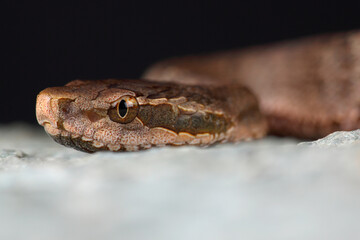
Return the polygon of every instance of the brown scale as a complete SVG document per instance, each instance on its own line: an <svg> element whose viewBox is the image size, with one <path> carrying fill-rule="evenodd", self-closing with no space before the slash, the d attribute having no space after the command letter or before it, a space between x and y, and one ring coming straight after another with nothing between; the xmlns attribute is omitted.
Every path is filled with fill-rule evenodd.
<svg viewBox="0 0 360 240"><path fill-rule="evenodd" d="M311 37L298 40L284 42L266 46L254 47L242 50L221 52L213 54L200 56L192 56L171 59L155 64L146 71L143 77L156 81L165 81L178 82L196 85L200 84L240 84L249 88L259 100L262 113L267 117L271 133L302 138L318 138L338 130L350 130L360 128L360 31L355 31Z"/></svg>

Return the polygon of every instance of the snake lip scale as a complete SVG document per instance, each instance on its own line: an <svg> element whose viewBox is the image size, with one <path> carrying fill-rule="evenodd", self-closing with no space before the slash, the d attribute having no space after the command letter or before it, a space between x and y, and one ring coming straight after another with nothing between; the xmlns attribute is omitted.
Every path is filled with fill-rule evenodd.
<svg viewBox="0 0 360 240"><path fill-rule="evenodd" d="M62 87L50 87L40 92L37 97L36 116L39 123L54 140L63 145L87 152L93 152L101 150L120 151L134 151L168 145L178 146L185 145L207 146L217 143L246 141L261 138L268 134L273 134L311 139L322 137L336 130L352 130L360 127L360 30L316 36L264 46L197 56L191 56L169 59L156 63L145 71L142 79L75 80Z"/></svg>

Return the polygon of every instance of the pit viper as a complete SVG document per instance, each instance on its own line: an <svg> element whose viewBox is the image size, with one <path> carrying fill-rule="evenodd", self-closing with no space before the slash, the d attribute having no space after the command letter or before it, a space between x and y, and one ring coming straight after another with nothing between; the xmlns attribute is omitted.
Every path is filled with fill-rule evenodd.
<svg viewBox="0 0 360 240"><path fill-rule="evenodd" d="M158 62L148 68L140 79L75 80L61 87L50 87L40 92L37 97L36 114L39 123L56 142L86 152L94 152L99 150L122 151L132 151L148 149L154 146L209 145L217 143L246 141L261 138L269 134L311 139L316 139L338 130L349 130L360 128L360 30L314 36L267 45L194 56L178 57Z"/></svg>

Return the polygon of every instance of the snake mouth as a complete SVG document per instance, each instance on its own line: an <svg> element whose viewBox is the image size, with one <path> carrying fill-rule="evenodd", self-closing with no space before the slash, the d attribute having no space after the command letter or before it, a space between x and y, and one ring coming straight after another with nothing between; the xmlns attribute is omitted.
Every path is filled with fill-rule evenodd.
<svg viewBox="0 0 360 240"><path fill-rule="evenodd" d="M101 150L107 150L108 148L104 146L99 148L98 148L94 146L92 141L90 142L83 141L80 137L76 138L72 138L71 136L53 135L49 135L54 139L54 141L67 147L70 147L83 152L92 153Z"/></svg>
<svg viewBox="0 0 360 240"><path fill-rule="evenodd" d="M78 134L72 134L69 132L65 130L58 129L58 128L53 126L49 121L44 121L42 124L47 134L56 142L67 147L70 147L83 152L92 153L101 150L109 150L109 148L104 144L100 142L96 141L92 139L77 135Z"/></svg>
<svg viewBox="0 0 360 240"><path fill-rule="evenodd" d="M72 134L69 132L65 130L61 130L53 126L51 123L44 121L43 124L45 130L48 135L56 142L67 147L73 148L77 150L89 153L91 153L102 150L110 150L109 147L102 143L89 138L88 138L74 134Z"/></svg>
<svg viewBox="0 0 360 240"><path fill-rule="evenodd" d="M103 142L98 141L94 139L68 132L69 131L59 129L47 121L44 121L43 124L45 130L48 135L56 142L67 147L73 148L80 151L88 153L94 153L94 152L107 150L115 152L133 151L144 150L149 149L156 145L148 144L136 145L114 144L107 144Z"/></svg>

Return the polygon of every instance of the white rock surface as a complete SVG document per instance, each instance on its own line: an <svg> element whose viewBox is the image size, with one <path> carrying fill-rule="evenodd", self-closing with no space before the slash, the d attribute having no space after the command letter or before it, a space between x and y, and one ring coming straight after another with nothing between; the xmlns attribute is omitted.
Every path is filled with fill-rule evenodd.
<svg viewBox="0 0 360 240"><path fill-rule="evenodd" d="M57 239L122 239L126 240L137 239L208 239L343 239L360 239L360 145L355 143L345 147L332 147L325 149L316 147L300 146L293 140L269 138L257 142L220 145L210 148L185 147L156 149L137 153L106 153L86 154L57 145L39 128L16 124L0 126L0 239L52 240Z"/></svg>
<svg viewBox="0 0 360 240"><path fill-rule="evenodd" d="M310 142L304 142L299 144L299 145L308 146L325 147L324 148L332 147L345 146L349 146L353 144L360 144L360 129L352 131L343 131L335 132L323 138L316 141Z"/></svg>

